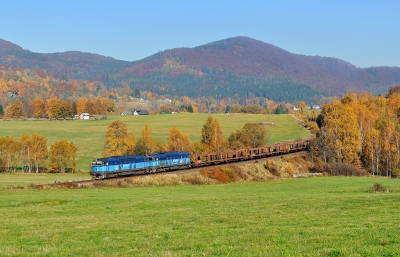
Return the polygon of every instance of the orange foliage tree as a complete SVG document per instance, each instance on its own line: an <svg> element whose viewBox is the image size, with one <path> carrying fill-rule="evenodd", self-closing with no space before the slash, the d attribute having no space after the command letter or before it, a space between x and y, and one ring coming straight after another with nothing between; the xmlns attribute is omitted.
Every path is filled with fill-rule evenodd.
<svg viewBox="0 0 400 257"><path fill-rule="evenodd" d="M50 171L54 172L58 172L65 173L67 168L69 167L71 168L72 172L74 172L76 165L75 158L76 160L77 149L74 143L73 142L69 142L66 140L56 141L51 147L50 152Z"/></svg>
<svg viewBox="0 0 400 257"><path fill-rule="evenodd" d="M154 138L151 136L152 130L148 125L149 124L145 124L145 126L142 131L141 133L142 137L139 141L136 146L135 153L138 154L146 155L154 153L155 147L155 145Z"/></svg>
<svg viewBox="0 0 400 257"><path fill-rule="evenodd" d="M167 139L168 145L168 150L171 151L188 151L190 148L190 144L188 135L182 132L175 126L170 130L170 134Z"/></svg>
<svg viewBox="0 0 400 257"><path fill-rule="evenodd" d="M105 136L104 149L102 156L105 157L111 156L126 155L132 148L135 143L136 138L133 136L131 142L128 140L129 138L127 131L127 124L120 120L116 120L109 125L106 132Z"/></svg>

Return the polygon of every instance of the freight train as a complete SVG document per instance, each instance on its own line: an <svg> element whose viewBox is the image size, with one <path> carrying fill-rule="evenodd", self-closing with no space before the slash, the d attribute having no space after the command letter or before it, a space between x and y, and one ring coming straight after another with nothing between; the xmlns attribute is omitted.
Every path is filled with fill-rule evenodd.
<svg viewBox="0 0 400 257"><path fill-rule="evenodd" d="M249 160L257 158L262 158L275 155L285 154L293 152L307 150L310 143L309 139L300 141L287 143L279 143L271 146L267 146L235 150L228 150L204 154L191 154L187 152L170 152L153 154L146 156L139 155L115 156L95 159L91 163L91 176L96 179L103 179L113 177L129 176L136 175L163 172L194 167L208 166L217 164Z"/></svg>

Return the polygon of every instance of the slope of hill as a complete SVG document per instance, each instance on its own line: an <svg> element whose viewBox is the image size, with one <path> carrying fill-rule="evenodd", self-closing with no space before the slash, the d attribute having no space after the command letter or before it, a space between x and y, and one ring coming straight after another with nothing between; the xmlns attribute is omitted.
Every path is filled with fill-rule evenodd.
<svg viewBox="0 0 400 257"><path fill-rule="evenodd" d="M192 97L205 96L212 96L217 98L230 97L237 94L242 98L254 96L262 96L277 101L291 101L304 100L314 102L318 96L340 95L348 91L366 91L376 94L386 92L389 87L400 83L400 67L374 67L362 69L342 60L334 58L293 54L275 46L253 39L245 37L235 37L192 48L179 48L163 51L139 61L133 62L121 61L99 55L79 52L70 52L47 54L34 53L24 49L8 41L0 40L0 64L7 66L12 66L44 69L61 78L83 79L100 81L111 87L118 87L128 84L133 88L151 91L158 94L185 95Z"/></svg>
<svg viewBox="0 0 400 257"><path fill-rule="evenodd" d="M129 62L117 60L113 58L94 54L75 51L71 51L60 53L44 54L31 52L7 41L0 39L0 64L17 67L28 68L34 68L43 69L49 71L56 77L69 77L75 79L81 79L98 80L104 75L112 74L131 65Z"/></svg>

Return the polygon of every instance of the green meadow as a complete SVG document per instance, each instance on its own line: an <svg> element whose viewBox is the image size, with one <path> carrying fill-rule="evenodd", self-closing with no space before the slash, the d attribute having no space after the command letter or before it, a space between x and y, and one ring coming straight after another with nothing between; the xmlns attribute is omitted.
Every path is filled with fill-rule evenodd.
<svg viewBox="0 0 400 257"><path fill-rule="evenodd" d="M400 192L400 180L394 179L366 177L317 177L302 179L290 179L265 182L221 184L194 186L111 188L56 190L0 190L0 242L0 256L400 256L400 210L399 206ZM372 193L368 191L377 182L386 187L390 191L383 193Z"/></svg>
<svg viewBox="0 0 400 257"><path fill-rule="evenodd" d="M200 140L202 127L207 118L211 114L178 113L180 114L168 115L130 116L110 116L105 120L85 120L63 121L0 121L0 136L14 136L17 140L24 134L31 134L36 132L47 137L49 148L54 142L65 139L74 142L78 149L77 156L77 171L86 172L89 170L90 161L101 156L103 149L105 133L109 124L118 119L128 124L128 134L135 133L138 140L141 136L141 131L147 123L153 131L153 137L157 140L165 141L169 134L170 129L175 125L183 132L188 134L191 141L196 141ZM212 116L218 119L225 137L229 136L231 132L242 129L245 123L252 122L261 122L266 125L268 136L267 144L272 144L283 141L291 141L299 139L309 138L311 134L308 130L298 124L298 123L291 115L272 115L250 114L212 114Z"/></svg>

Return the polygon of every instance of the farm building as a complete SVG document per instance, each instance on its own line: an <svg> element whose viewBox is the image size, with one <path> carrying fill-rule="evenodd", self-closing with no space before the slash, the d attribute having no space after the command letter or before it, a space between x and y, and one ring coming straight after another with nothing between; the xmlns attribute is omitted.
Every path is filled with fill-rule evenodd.
<svg viewBox="0 0 400 257"><path fill-rule="evenodd" d="M90 117L89 113L83 113L79 115L79 118L84 120L89 119L90 119Z"/></svg>
<svg viewBox="0 0 400 257"><path fill-rule="evenodd" d="M146 110L138 110L134 111L133 115L149 115L148 111Z"/></svg>

